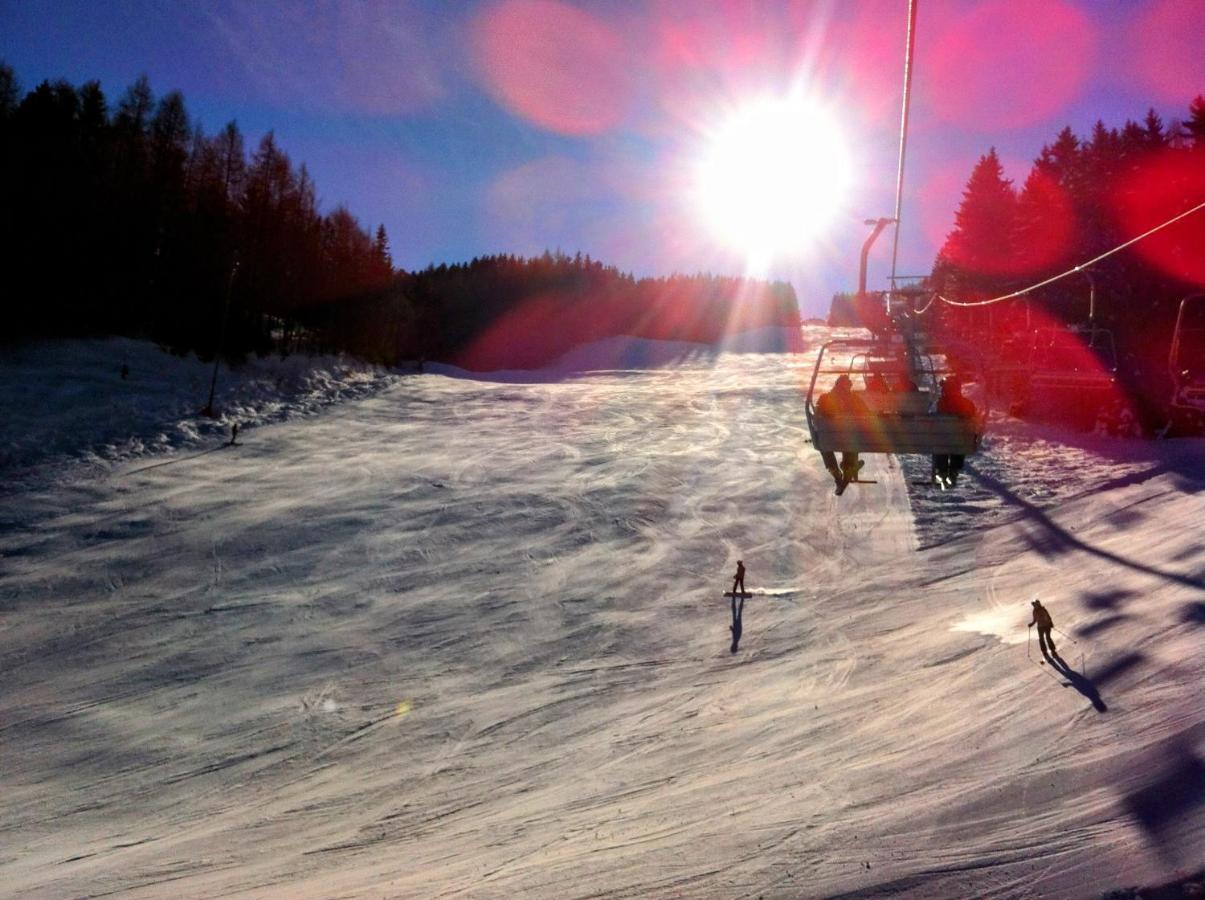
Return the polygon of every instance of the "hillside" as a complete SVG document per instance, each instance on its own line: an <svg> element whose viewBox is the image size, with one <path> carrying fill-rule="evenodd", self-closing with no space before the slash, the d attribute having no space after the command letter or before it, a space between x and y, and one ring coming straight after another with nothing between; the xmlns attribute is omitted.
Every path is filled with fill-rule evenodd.
<svg viewBox="0 0 1205 900"><path fill-rule="evenodd" d="M945 495L912 504L898 464L872 456L866 484L837 499L820 461L806 445L801 400L813 356L696 353L664 366L563 374L542 384L437 375L407 377L313 415L247 429L241 446L201 455L190 451L73 468L12 486L0 526L0 718L5 790L0 793L0 874L14 895L538 897L1085 896L1188 879L1205 861L1205 554L1205 440L1052 452L1052 436L1011 426L1006 466L990 453L971 464L980 527L943 528ZM1069 673L1042 665L1025 627L1034 595L1051 608ZM739 557L750 573L740 650L731 654L726 590ZM1059 490L1046 496L1016 474L1041 467Z"/></svg>

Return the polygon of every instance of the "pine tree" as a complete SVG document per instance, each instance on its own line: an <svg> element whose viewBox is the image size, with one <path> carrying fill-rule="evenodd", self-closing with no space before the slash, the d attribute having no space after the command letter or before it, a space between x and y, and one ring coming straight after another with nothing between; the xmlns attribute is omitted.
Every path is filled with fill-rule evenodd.
<svg viewBox="0 0 1205 900"><path fill-rule="evenodd" d="M946 262L948 274L954 277L964 290L992 291L1000 284L1001 277L1015 270L1015 256L1013 244L1017 213L1017 197L1010 180L1005 178L996 152L994 148L981 157L972 171L955 217L955 227L948 236L939 257Z"/></svg>
<svg viewBox="0 0 1205 900"><path fill-rule="evenodd" d="M387 277L392 274L393 268L387 233L384 225L380 223L375 235L373 250L374 261L380 272Z"/></svg>
<svg viewBox="0 0 1205 900"><path fill-rule="evenodd" d="M1191 102L1189 108L1189 118L1183 122L1184 130L1193 142L1194 146L1199 149L1205 149L1205 95L1198 94Z"/></svg>
<svg viewBox="0 0 1205 900"><path fill-rule="evenodd" d="M8 119L14 114L18 106L21 93L20 86L13 69L5 63L0 60L0 123Z"/></svg>
<svg viewBox="0 0 1205 900"><path fill-rule="evenodd" d="M1148 111L1144 119L1144 136L1147 149L1160 149L1164 147L1167 141L1162 120L1152 106Z"/></svg>
<svg viewBox="0 0 1205 900"><path fill-rule="evenodd" d="M1076 216L1068 195L1059 183L1056 173L1039 157L1029 174L1018 197L1014 243L1019 272L1032 277L1047 273L1068 260L1069 252L1073 246L1076 229Z"/></svg>

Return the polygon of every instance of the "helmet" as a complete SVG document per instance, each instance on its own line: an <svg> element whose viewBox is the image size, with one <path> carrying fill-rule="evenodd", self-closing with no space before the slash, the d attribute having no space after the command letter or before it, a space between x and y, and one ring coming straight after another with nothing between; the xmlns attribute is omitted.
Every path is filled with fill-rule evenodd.
<svg viewBox="0 0 1205 900"><path fill-rule="evenodd" d="M1034 606L1040 606L1040 602L1036 597L1032 602L1033 607Z"/></svg>
<svg viewBox="0 0 1205 900"><path fill-rule="evenodd" d="M837 378L834 386L835 388L852 387L852 383L850 377L846 374L842 374Z"/></svg>

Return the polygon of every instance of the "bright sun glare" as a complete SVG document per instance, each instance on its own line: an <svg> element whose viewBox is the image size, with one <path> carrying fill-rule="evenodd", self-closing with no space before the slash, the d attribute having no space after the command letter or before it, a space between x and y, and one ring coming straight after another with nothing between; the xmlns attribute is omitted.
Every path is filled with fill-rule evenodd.
<svg viewBox="0 0 1205 900"><path fill-rule="evenodd" d="M848 150L835 120L816 104L795 100L766 100L741 108L713 134L697 172L697 202L705 222L724 243L747 254L750 268L760 268L775 259L797 252L825 231L843 202L851 183L851 168Z"/></svg>

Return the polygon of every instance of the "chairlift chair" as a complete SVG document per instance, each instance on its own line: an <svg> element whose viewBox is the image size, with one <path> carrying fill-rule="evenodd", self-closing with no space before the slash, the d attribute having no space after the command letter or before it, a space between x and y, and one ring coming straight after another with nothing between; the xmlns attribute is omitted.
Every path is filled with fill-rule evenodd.
<svg viewBox="0 0 1205 900"><path fill-rule="evenodd" d="M1169 428L1177 433L1196 434L1205 430L1205 292L1184 297L1179 308L1169 353L1169 372L1173 387L1169 408Z"/></svg>
<svg viewBox="0 0 1205 900"><path fill-rule="evenodd" d="M1027 384L1019 407L1022 413L1041 419L1055 418L1089 428L1117 397L1117 360L1114 338L1110 330L1090 324L1040 328L1033 331L1029 358Z"/></svg>
<svg viewBox="0 0 1205 900"><path fill-rule="evenodd" d="M956 373L941 354L919 353L899 343L845 338L828 341L820 349L812 374L805 403L805 413L813 447L820 452L841 452L972 456L980 448L987 412L986 405L970 418L934 411L940 376ZM870 410L866 415L821 416L817 413L816 400L837 376L850 375L857 394ZM872 375L884 378L891 387L898 387L902 377L911 379L918 390L878 392L867 389Z"/></svg>

